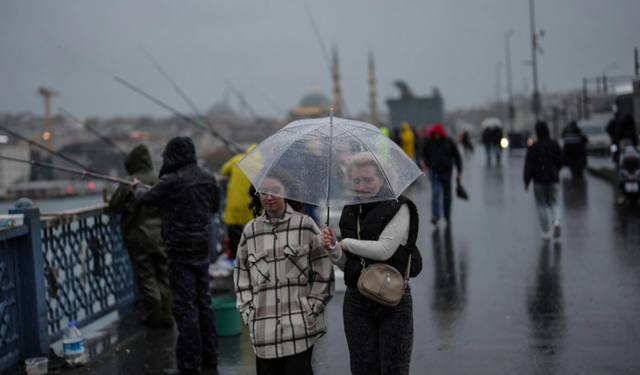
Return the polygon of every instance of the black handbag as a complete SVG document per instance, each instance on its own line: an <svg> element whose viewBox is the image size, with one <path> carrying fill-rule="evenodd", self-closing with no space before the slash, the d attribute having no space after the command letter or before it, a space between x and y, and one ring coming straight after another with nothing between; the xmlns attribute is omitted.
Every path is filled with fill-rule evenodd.
<svg viewBox="0 0 640 375"><path fill-rule="evenodd" d="M457 185L456 189L456 193L458 197L464 200L469 200L469 198L468 194L466 190L462 185L459 179L457 179L456 182Z"/></svg>

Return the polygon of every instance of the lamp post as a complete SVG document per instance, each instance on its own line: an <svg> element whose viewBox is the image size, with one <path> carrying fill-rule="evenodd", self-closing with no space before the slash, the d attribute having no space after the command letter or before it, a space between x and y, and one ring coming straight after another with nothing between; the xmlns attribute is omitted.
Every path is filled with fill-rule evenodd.
<svg viewBox="0 0 640 375"><path fill-rule="evenodd" d="M535 0L529 0L530 10L531 37L532 45L532 58L531 62L533 73L533 82L534 88L532 102L532 108L535 118L536 122L540 120L541 105L541 101L540 94L538 88L537 54L538 52L542 53L542 49L538 46L538 35L535 30L534 1ZM540 37L544 36L544 32L540 32Z"/></svg>
<svg viewBox="0 0 640 375"><path fill-rule="evenodd" d="M602 78L603 87L603 91L605 94L608 93L608 85L606 73L608 71L617 69L618 67L616 63L606 65L603 69Z"/></svg>
<svg viewBox="0 0 640 375"><path fill-rule="evenodd" d="M513 131L513 123L515 116L515 110L513 105L512 82L511 62L510 49L510 38L516 33L511 29L506 32L504 37L505 41L506 67L507 83L508 105L507 110L507 114L508 124L507 131Z"/></svg>

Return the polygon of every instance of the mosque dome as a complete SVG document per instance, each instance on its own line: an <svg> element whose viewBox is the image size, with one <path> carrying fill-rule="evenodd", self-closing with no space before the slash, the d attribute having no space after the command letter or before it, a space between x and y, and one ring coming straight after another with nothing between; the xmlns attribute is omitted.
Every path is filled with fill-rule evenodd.
<svg viewBox="0 0 640 375"><path fill-rule="evenodd" d="M300 107L323 107L330 106L331 103L327 96L317 91L312 91L303 97L300 103Z"/></svg>

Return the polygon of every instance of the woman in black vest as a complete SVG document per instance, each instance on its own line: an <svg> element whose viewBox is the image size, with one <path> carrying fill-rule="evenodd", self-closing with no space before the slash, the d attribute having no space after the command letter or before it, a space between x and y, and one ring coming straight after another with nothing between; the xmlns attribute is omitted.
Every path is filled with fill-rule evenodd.
<svg viewBox="0 0 640 375"><path fill-rule="evenodd" d="M393 200L376 201L377 196L391 196L384 193L390 188L377 162L369 153L358 153L348 161L347 176L355 193L363 203L344 207L340 223L342 241L338 242L335 233L329 227L323 232L322 241L335 264L344 271L347 288L344 299L343 313L344 327L349 349L351 373L356 374L409 374L413 339L413 314L410 287L407 287L399 304L394 307L384 306L362 295L357 288L357 282L364 265L381 262L395 266L401 274L405 274L409 255L412 255L411 276L416 276L421 270L422 260L415 244L418 232L418 215L416 207L411 200L403 196Z"/></svg>

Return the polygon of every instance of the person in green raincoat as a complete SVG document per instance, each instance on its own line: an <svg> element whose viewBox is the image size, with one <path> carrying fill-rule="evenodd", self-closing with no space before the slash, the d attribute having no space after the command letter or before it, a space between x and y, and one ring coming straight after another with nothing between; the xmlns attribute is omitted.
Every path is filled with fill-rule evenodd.
<svg viewBox="0 0 640 375"><path fill-rule="evenodd" d="M154 328L165 326L169 327L173 325L173 320L171 306L171 292L169 286L167 267L167 257L161 236L161 214L157 207L143 205L136 201L133 189L129 184L120 184L109 203L109 212L114 213L121 213L120 228L124 245L128 251L141 298L147 325ZM148 185L154 185L158 180L157 175L153 173L153 165L149 151L145 145L138 145L125 156L125 166L131 177L135 178Z"/></svg>

